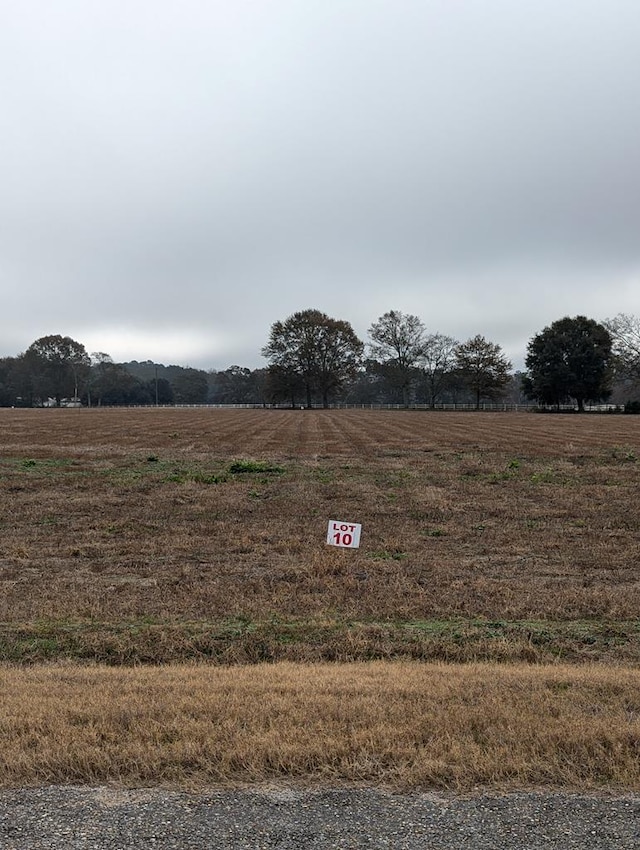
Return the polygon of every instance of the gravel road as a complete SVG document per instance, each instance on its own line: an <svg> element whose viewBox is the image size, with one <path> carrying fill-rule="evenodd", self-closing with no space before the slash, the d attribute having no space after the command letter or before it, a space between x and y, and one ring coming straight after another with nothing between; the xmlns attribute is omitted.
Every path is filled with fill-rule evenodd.
<svg viewBox="0 0 640 850"><path fill-rule="evenodd" d="M126 791L103 788L51 787L0 792L0 850L32 850L44 848L59 850L125 850L132 848L157 848L161 850L255 850L259 848L340 850L344 848L392 848L398 850L517 850L632 850L640 849L640 800L639 796L521 793L499 795L395 794L377 790L333 790L315 791L281 790L192 793L177 793L158 790Z"/></svg>

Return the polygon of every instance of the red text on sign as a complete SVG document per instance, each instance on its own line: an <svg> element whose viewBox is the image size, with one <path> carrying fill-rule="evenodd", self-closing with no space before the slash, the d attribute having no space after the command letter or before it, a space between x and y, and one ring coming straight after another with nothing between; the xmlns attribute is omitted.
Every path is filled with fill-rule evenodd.
<svg viewBox="0 0 640 850"><path fill-rule="evenodd" d="M349 546L353 543L353 535L348 532L340 533L342 532L335 532L333 536L334 541L336 545L341 546L339 545Z"/></svg>

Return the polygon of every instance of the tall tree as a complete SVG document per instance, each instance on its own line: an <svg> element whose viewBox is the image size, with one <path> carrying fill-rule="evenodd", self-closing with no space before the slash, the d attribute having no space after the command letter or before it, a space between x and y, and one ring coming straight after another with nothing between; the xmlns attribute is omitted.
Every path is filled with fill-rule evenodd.
<svg viewBox="0 0 640 850"><path fill-rule="evenodd" d="M602 324L582 316L564 318L554 322L530 340L525 361L528 373L523 384L527 395L544 403L558 405L570 398L575 399L579 411L583 411L586 400L597 401L609 396L610 371L612 355L612 338L606 327Z"/></svg>
<svg viewBox="0 0 640 850"><path fill-rule="evenodd" d="M324 407L328 407L330 393L338 390L342 383L356 373L364 347L348 322L334 319L315 309L309 309L293 314L284 321L277 321L272 325L268 343L261 352L271 365L287 372L299 375L304 382L307 406L312 407L314 393L319 395Z"/></svg>
<svg viewBox="0 0 640 850"><path fill-rule="evenodd" d="M445 389L456 362L456 349L459 344L454 338L440 333L427 335L424 343L423 354L421 358L421 367L427 389L429 404L433 408Z"/></svg>
<svg viewBox="0 0 640 850"><path fill-rule="evenodd" d="M56 405L60 406L63 397L78 399L80 390L89 375L91 361L83 345L67 336L49 335L40 338L33 342L24 354L25 360L33 376L37 392L42 400L48 397L55 398Z"/></svg>
<svg viewBox="0 0 640 850"><path fill-rule="evenodd" d="M400 387L404 406L409 406L412 379L416 376L416 367L424 352L425 334L425 326L417 316L392 310L386 313L370 326L368 333L372 341L369 345L371 355L380 365L382 373L393 383Z"/></svg>
<svg viewBox="0 0 640 850"><path fill-rule="evenodd" d="M456 369L469 390L473 393L476 408L479 409L482 399L495 399L501 396L509 381L510 375L511 363L504 355L500 346L486 340L484 336L478 335L457 346L455 353Z"/></svg>

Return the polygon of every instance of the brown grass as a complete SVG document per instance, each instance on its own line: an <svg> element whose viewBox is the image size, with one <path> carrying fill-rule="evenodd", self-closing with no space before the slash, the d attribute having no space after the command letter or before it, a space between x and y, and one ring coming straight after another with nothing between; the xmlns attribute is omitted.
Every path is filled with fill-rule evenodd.
<svg viewBox="0 0 640 850"><path fill-rule="evenodd" d="M149 668L51 667L0 669L2 747L0 751L0 784L4 786L60 782L138 785L156 784L190 786L295 781L329 784L344 782L371 783L405 789L431 787L465 790L482 787L567 786L578 788L623 788L640 790L640 680L638 671L586 667L458 666L372 663L364 665L264 665L250 668L180 667Z"/></svg>
<svg viewBox="0 0 640 850"><path fill-rule="evenodd" d="M106 410L0 410L0 659L1 785L65 782L196 785L274 781L357 782L407 787L545 786L639 788L640 522L637 421L634 417L336 411ZM325 546L326 521L337 518L363 523L362 548L345 552ZM475 662L482 658L503 665L433 665L434 660ZM233 471L237 458L257 462L252 471ZM217 662L190 666L170 665L176 660ZM565 667L561 660L603 663ZM321 665L326 660L360 663ZM62 659L91 664L49 663Z"/></svg>
<svg viewBox="0 0 640 850"><path fill-rule="evenodd" d="M91 410L1 410L0 415L4 444L0 465L0 623L21 624L39 621L147 622L174 623L246 619L262 623L272 618L371 622L456 619L503 621L636 621L640 615L638 441L636 418L617 416L557 416L349 411ZM362 547L356 552L325 546L326 523L334 517L363 523ZM231 474L228 466L237 457L281 465L283 473Z"/></svg>

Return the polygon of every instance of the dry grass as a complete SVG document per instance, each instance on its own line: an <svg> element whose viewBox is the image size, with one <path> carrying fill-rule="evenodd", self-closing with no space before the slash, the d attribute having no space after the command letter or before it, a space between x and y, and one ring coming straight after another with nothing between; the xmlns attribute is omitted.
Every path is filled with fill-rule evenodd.
<svg viewBox="0 0 640 850"><path fill-rule="evenodd" d="M640 788L638 673L640 658L640 504L637 421L634 417L336 411L104 410L0 410L0 659L1 785L68 782L195 785L275 781L356 782L406 787L545 786ZM363 536L359 551L337 551L324 543L329 518L362 522ZM503 665L436 666L434 660L475 662L482 658ZM92 662L87 666L37 663L58 659ZM175 661L208 660L220 665L173 666ZM561 665L566 660L607 664ZM324 660L362 663L321 665Z"/></svg>
<svg viewBox="0 0 640 850"><path fill-rule="evenodd" d="M0 622L17 625L37 621L171 623L246 620L259 624L277 618L323 622L475 619L513 622L583 620L635 623L640 615L638 445L636 418L616 416L537 416L529 414L448 414L355 411L83 410L2 410L0 416L4 445L0 466ZM362 547L356 552L325 546L326 523L331 517L363 522ZM285 472L232 473L229 468L236 457L271 462Z"/></svg>
<svg viewBox="0 0 640 850"><path fill-rule="evenodd" d="M586 667L460 666L372 663L364 665L264 665L250 668L172 667L142 669L59 666L0 670L2 747L0 751L0 782L3 786L61 782L177 785L240 784L282 781L373 783L401 788L508 788L528 786L640 789L640 677L638 671Z"/></svg>

